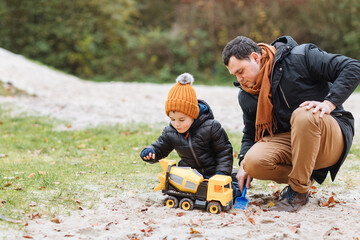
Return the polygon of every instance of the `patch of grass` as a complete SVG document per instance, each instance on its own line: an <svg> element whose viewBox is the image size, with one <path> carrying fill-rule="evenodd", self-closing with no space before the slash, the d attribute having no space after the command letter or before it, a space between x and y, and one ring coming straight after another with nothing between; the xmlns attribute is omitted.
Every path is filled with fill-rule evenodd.
<svg viewBox="0 0 360 240"><path fill-rule="evenodd" d="M13 86L11 83L5 83L0 80L0 96L6 96L6 97L10 96L14 96L29 95L26 92Z"/></svg>
<svg viewBox="0 0 360 240"><path fill-rule="evenodd" d="M140 159L139 154L142 148L151 143L161 133L160 129L142 125L110 126L81 130L53 131L57 126L67 124L53 119L21 115L13 116L10 110L0 105L0 197L0 214L16 220L25 220L35 213L51 217L59 213L68 214L79 207L89 208L102 197L116 197L123 191L151 191L157 183L156 175L162 171L158 164L153 165L147 164ZM170 157L176 159L176 155L172 153Z"/></svg>

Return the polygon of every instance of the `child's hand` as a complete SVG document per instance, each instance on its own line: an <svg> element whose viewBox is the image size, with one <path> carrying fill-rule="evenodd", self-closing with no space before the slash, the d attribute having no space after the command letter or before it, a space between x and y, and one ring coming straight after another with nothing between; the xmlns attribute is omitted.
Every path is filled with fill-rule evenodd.
<svg viewBox="0 0 360 240"><path fill-rule="evenodd" d="M146 161L151 159L155 159L155 153L154 149L150 148L146 148L142 150L141 154L141 158Z"/></svg>

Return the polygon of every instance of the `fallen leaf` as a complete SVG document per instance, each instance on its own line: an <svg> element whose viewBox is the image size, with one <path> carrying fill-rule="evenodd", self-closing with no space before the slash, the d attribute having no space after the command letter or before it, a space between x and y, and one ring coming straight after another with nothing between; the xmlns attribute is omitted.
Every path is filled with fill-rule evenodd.
<svg viewBox="0 0 360 240"><path fill-rule="evenodd" d="M193 228L190 228L190 234L200 234L202 233L198 231Z"/></svg>
<svg viewBox="0 0 360 240"><path fill-rule="evenodd" d="M60 223L60 221L58 217L53 217L55 218L50 219L50 221L58 224Z"/></svg>
<svg viewBox="0 0 360 240"><path fill-rule="evenodd" d="M175 216L181 217L185 215L185 213L184 212L180 212L175 214L177 215Z"/></svg>
<svg viewBox="0 0 360 240"><path fill-rule="evenodd" d="M248 232L248 238L251 238L251 234L252 233Z"/></svg>
<svg viewBox="0 0 360 240"><path fill-rule="evenodd" d="M31 156L35 157L39 155L44 149L45 148L40 148L42 149L36 150L32 153L31 152Z"/></svg>
<svg viewBox="0 0 360 240"><path fill-rule="evenodd" d="M28 177L28 178L32 178L35 174L36 173L31 173Z"/></svg>
<svg viewBox="0 0 360 240"><path fill-rule="evenodd" d="M225 214L222 210L221 213L220 213L222 218L226 217L225 216Z"/></svg>
<svg viewBox="0 0 360 240"><path fill-rule="evenodd" d="M86 147L86 144L80 144L79 146L78 144L78 149L82 149Z"/></svg>
<svg viewBox="0 0 360 240"><path fill-rule="evenodd" d="M112 224L113 224L113 222L109 222L105 227L105 230L110 230L109 226Z"/></svg>
<svg viewBox="0 0 360 240"><path fill-rule="evenodd" d="M280 216L274 216L274 218L280 218Z"/></svg>
<svg viewBox="0 0 360 240"><path fill-rule="evenodd" d="M278 190L272 193L272 194L276 199L279 198L280 194L280 190Z"/></svg>
<svg viewBox="0 0 360 240"><path fill-rule="evenodd" d="M138 212L143 212L148 211L148 208L144 208L146 209L142 209Z"/></svg>
<svg viewBox="0 0 360 240"><path fill-rule="evenodd" d="M33 239L33 237L25 235L26 236L22 236L24 237L22 238Z"/></svg>
<svg viewBox="0 0 360 240"><path fill-rule="evenodd" d="M30 219L33 220L37 218L41 218L41 214L39 213L35 213L37 214L32 214L30 215Z"/></svg>
<svg viewBox="0 0 360 240"><path fill-rule="evenodd" d="M74 237L74 235L66 234L68 235L64 235L64 237Z"/></svg>
<svg viewBox="0 0 360 240"><path fill-rule="evenodd" d="M273 207L275 204L275 202L274 204L271 200L269 203L269 207Z"/></svg>
<svg viewBox="0 0 360 240"><path fill-rule="evenodd" d="M6 187L7 187L12 185L12 182L9 182L4 185Z"/></svg>
<svg viewBox="0 0 360 240"><path fill-rule="evenodd" d="M255 221L254 218L248 217L247 220L253 224L254 225L255 225Z"/></svg>
<svg viewBox="0 0 360 240"><path fill-rule="evenodd" d="M309 192L310 197L311 196L317 193L317 187L315 186L311 186L311 188Z"/></svg>
<svg viewBox="0 0 360 240"><path fill-rule="evenodd" d="M295 226L288 226L288 227L292 232L297 233L297 227Z"/></svg>
<svg viewBox="0 0 360 240"><path fill-rule="evenodd" d="M202 224L202 220L200 219L191 219L191 223L194 225L197 225L198 226Z"/></svg>

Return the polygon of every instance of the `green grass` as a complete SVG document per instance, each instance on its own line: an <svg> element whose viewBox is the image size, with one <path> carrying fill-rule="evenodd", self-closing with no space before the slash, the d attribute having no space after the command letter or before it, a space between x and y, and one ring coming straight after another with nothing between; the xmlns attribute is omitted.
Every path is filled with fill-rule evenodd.
<svg viewBox="0 0 360 240"><path fill-rule="evenodd" d="M0 96L13 96L30 95L26 93L26 92L19 89L10 84L6 83L4 83L0 78Z"/></svg>
<svg viewBox="0 0 360 240"><path fill-rule="evenodd" d="M68 214L79 207L88 208L92 206L102 197L115 197L123 191L148 191L157 184L156 174L161 171L160 166L147 164L140 159L139 153L142 148L152 142L162 131L158 128L153 128L143 125L136 125L99 127L83 130L53 131L59 125L68 124L49 118L28 116L24 114L12 116L11 110L0 105L0 198L1 202L0 214L18 220L26 220L30 214L38 213L51 217L59 213ZM170 157L177 158L173 153Z"/></svg>

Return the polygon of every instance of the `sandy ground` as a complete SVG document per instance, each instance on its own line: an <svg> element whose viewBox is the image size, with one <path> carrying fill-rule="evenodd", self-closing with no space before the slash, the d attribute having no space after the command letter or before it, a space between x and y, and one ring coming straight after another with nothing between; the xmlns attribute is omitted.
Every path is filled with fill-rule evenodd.
<svg viewBox="0 0 360 240"><path fill-rule="evenodd" d="M55 223L45 219L37 218L30 221L24 232L8 231L0 231L0 237L6 239L32 238L37 239L234 239L360 239L360 186L355 186L350 190L333 189L329 190L319 187L313 189L309 204L297 213L268 212L267 210L275 198L272 194L276 189L271 184L268 192L260 192L255 188L258 183L254 180L253 188L249 190L247 196L251 203L247 210L232 209L228 212L216 215L212 215L201 210L185 212L179 209L168 209L162 205L163 195L158 192L141 193L135 192L125 192L120 199L104 199L92 209L86 209L73 212L71 216L59 216L60 223ZM0 97L0 104L12 103L21 111L26 110L29 114L45 115L70 121L73 129L100 124L109 124L131 122L164 123L168 121L164 111L164 104L170 85L110 82L106 83L97 83L86 81L52 70L45 66L41 66L0 48L0 81L8 82L36 97ZM212 107L215 116L227 130L238 131L242 129L242 115L237 103L237 89L233 87L210 87L197 85L195 80L195 88L199 98L206 100ZM360 113L360 94L353 94L344 105L353 112L359 127ZM57 130L69 129L65 126L60 126Z"/></svg>

